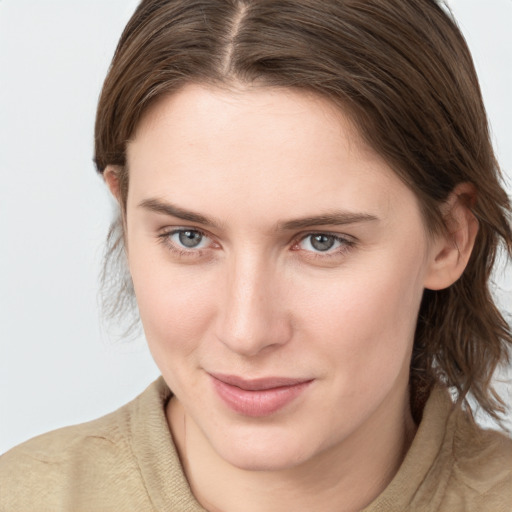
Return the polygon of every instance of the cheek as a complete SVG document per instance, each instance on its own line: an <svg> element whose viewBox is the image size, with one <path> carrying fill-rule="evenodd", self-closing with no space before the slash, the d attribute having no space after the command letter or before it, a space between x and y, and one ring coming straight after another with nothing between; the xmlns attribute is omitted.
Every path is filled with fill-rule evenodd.
<svg viewBox="0 0 512 512"><path fill-rule="evenodd" d="M157 363L160 364L159 358L163 358L165 353L186 355L194 350L199 342L201 333L205 332L213 317L215 300L214 288L204 277L204 273L198 272L193 266L177 268L168 262L157 258L151 260L140 258L134 253L129 264L141 318L149 347Z"/></svg>
<svg viewBox="0 0 512 512"><path fill-rule="evenodd" d="M297 318L297 323L301 325L308 338L313 340L317 351L323 351L323 356L331 361L337 379L349 383L357 382L362 389L376 380L393 379L404 368L408 367L422 291L421 271L414 256L409 260L383 257L369 265L362 266L361 271L355 270L338 279L326 280L321 290L312 287L302 296L301 304L296 306L297 311L302 311L302 318ZM343 383L342 388L348 389L347 385Z"/></svg>

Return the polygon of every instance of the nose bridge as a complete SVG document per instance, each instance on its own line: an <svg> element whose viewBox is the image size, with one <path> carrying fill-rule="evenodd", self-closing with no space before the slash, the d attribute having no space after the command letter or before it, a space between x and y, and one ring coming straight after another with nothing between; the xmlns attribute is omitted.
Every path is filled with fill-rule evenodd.
<svg viewBox="0 0 512 512"><path fill-rule="evenodd" d="M254 356L267 347L285 344L290 335L285 312L282 301L279 280L275 263L249 249L234 256L226 271L225 288L222 292L223 299L220 305L218 336L220 340L232 350L247 356Z"/></svg>

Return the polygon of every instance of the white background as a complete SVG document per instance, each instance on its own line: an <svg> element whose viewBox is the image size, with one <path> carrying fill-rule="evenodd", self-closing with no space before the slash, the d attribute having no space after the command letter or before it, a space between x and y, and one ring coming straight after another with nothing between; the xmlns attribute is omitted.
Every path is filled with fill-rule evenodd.
<svg viewBox="0 0 512 512"><path fill-rule="evenodd" d="M89 420L114 410L140 392L159 374L142 340L129 343L113 342L102 327L97 298L99 272L105 235L112 215L113 205L92 163L94 118L97 98L117 41L137 2L133 0L0 0L0 453L29 437L62 426ZM508 176L512 175L512 0L451 0L451 5L473 52L492 126L498 156ZM512 313L511 273L500 277L500 302Z"/></svg>

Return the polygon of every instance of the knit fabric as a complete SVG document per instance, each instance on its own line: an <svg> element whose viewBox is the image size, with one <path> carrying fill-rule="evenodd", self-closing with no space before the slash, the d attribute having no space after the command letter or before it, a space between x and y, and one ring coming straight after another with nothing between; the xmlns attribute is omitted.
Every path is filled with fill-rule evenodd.
<svg viewBox="0 0 512 512"><path fill-rule="evenodd" d="M192 494L181 466L165 417L165 406L172 393L160 377L137 398L115 412L91 422L58 430L27 441L0 457L0 512L105 512L134 511L205 512ZM383 492L364 512L389 512L412 511L435 512L512 512L512 440L496 432L482 430L473 424L460 409L454 406L445 390L438 389L433 392L426 405L422 421L409 451L394 479Z"/></svg>

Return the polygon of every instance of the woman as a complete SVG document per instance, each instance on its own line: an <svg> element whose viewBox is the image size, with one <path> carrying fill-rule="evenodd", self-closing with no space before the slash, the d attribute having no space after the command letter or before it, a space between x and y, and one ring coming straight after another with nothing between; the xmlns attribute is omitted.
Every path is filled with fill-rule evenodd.
<svg viewBox="0 0 512 512"><path fill-rule="evenodd" d="M499 243L512 253L509 201L501 186L474 68L462 36L449 16L432 0L281 0L144 0L122 35L99 101L96 128L96 164L121 209L110 239L112 257L123 247L148 344L163 376L134 401L105 418L42 436L17 447L0 458L1 503L4 510L204 510L212 511L351 510L509 510L512 502L512 441L497 433L480 430L471 419L468 397L496 418L505 406L489 384L493 371L506 360L512 337L487 288Z"/></svg>

